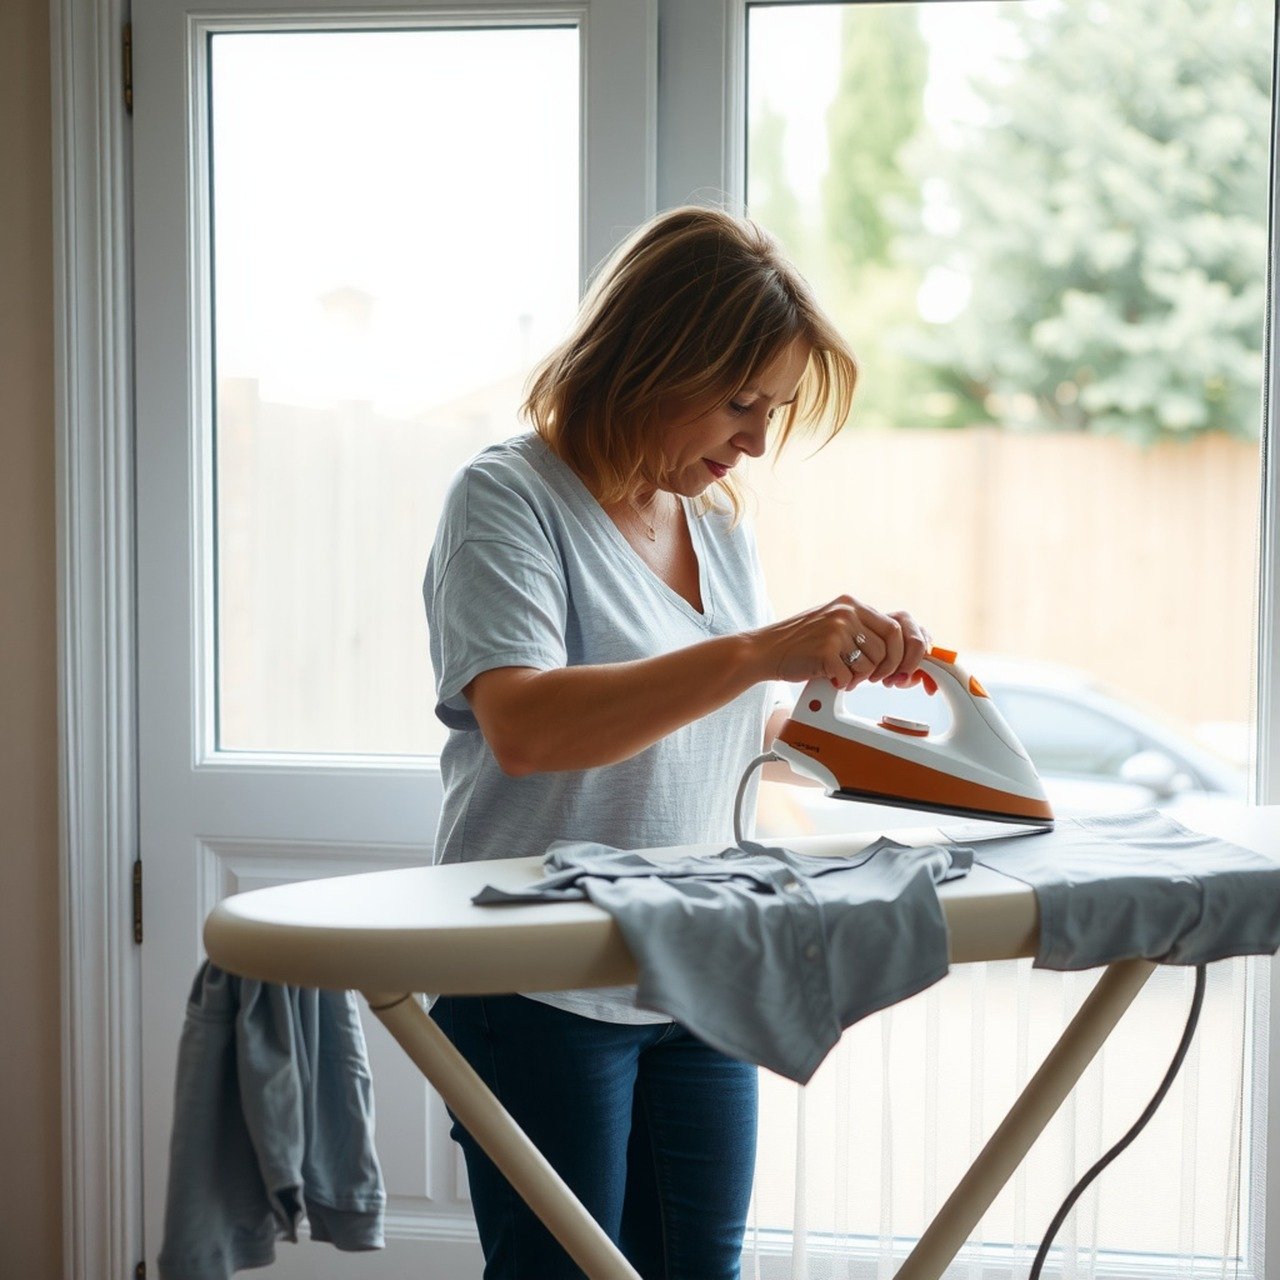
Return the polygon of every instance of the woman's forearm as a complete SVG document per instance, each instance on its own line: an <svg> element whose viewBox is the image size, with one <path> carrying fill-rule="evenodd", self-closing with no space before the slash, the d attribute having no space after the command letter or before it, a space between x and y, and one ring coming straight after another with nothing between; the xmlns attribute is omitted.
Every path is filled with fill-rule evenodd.
<svg viewBox="0 0 1280 1280"><path fill-rule="evenodd" d="M757 633L722 636L648 659L613 664L569 667L546 671L510 667L482 674L467 691L482 731L503 770L511 774L584 769L612 764L630 758L676 730L724 706L753 685L772 676L766 644Z"/></svg>
<svg viewBox="0 0 1280 1280"><path fill-rule="evenodd" d="M601 767L632 757L676 730L719 709L760 681L776 679L795 682L823 677L842 690L864 679L903 680L916 671L927 647L927 636L907 614L884 615L849 596L844 596L753 631L715 638L655 657L622 663L572 667L543 671L525 667L498 668L482 673L464 690L487 742L503 770L514 775Z"/></svg>

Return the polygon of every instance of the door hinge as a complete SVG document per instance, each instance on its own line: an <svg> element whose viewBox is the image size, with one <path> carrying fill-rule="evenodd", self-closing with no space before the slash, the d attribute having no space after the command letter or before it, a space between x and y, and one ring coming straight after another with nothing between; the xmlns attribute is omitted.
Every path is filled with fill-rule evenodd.
<svg viewBox="0 0 1280 1280"><path fill-rule="evenodd" d="M141 944L143 940L143 911L142 888L142 862L140 858L133 863L132 884L133 924L133 935L135 944Z"/></svg>
<svg viewBox="0 0 1280 1280"><path fill-rule="evenodd" d="M125 23L123 30L122 64L123 78L123 92L125 108L128 114L132 114L133 104L132 24Z"/></svg>

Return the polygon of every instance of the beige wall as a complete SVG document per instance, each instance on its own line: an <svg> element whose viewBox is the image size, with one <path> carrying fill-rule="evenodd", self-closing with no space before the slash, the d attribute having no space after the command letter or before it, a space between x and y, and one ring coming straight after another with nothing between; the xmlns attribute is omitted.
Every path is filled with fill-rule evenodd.
<svg viewBox="0 0 1280 1280"><path fill-rule="evenodd" d="M0 1180L0 1275L53 1280L61 1273L59 1074L59 947L57 815L54 434L51 233L50 89L48 0L3 0L0 9L0 819Z"/></svg>

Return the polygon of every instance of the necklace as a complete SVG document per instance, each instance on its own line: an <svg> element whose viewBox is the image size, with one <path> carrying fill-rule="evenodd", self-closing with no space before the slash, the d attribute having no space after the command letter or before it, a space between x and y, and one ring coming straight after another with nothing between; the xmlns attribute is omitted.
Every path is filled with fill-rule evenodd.
<svg viewBox="0 0 1280 1280"><path fill-rule="evenodd" d="M657 535L655 527L646 517L638 503L635 501L634 497L629 497L630 504L644 526L648 539L652 542L657 542ZM656 492L654 496L650 501L650 507L658 500Z"/></svg>

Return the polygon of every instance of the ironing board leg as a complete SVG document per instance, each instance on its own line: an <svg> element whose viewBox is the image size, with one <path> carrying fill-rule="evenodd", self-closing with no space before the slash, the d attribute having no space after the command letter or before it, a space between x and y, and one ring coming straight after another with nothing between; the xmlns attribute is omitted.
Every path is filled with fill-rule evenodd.
<svg viewBox="0 0 1280 1280"><path fill-rule="evenodd" d="M1072 1089L1155 968L1152 962L1138 959L1119 962L1108 967L1025 1089L898 1271L896 1280L938 1280Z"/></svg>
<svg viewBox="0 0 1280 1280"><path fill-rule="evenodd" d="M411 995L364 993L371 1008L493 1162L591 1280L641 1280L635 1270L465 1060Z"/></svg>

